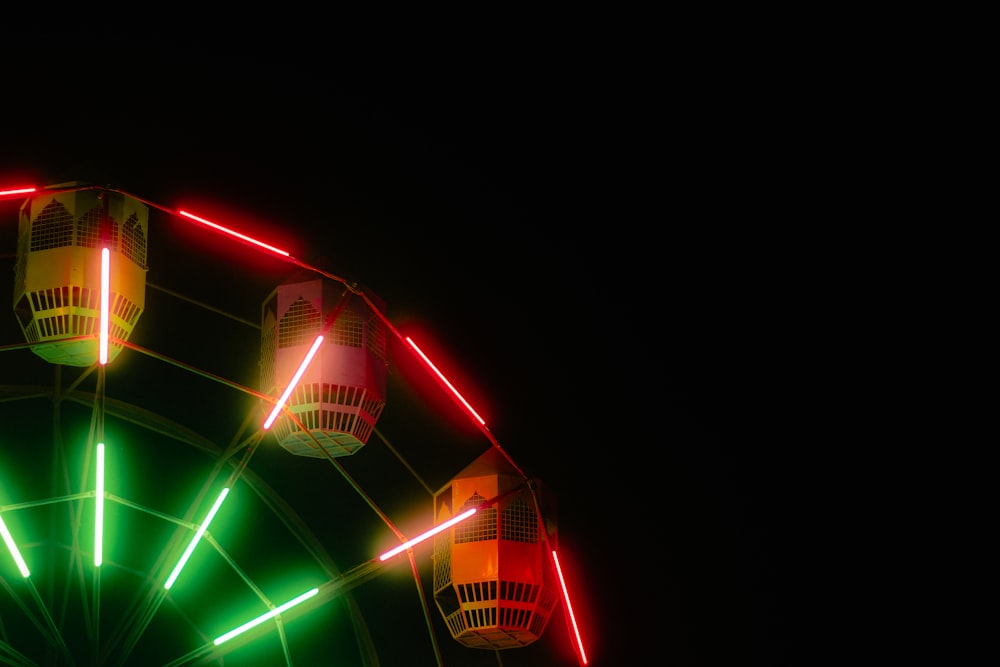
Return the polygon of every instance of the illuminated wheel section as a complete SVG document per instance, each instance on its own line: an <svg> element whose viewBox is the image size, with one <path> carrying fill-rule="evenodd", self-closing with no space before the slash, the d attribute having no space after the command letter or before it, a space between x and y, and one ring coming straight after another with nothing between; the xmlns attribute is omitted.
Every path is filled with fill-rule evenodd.
<svg viewBox="0 0 1000 667"><path fill-rule="evenodd" d="M298 514L267 482L248 469L231 488L224 486L235 465L209 439L147 409L108 398L104 407L104 446L92 439L95 395L87 390L38 385L0 386L0 416L5 422L0 468L3 476L0 506L7 551L0 561L0 597L4 611L0 628L0 663L17 665L128 664L216 664L283 664L335 650L345 664L372 664L363 619L349 594L314 607L293 624L288 615L267 638L215 646L216 638L301 595L343 575ZM209 525L181 570L174 570L202 527ZM103 531L98 530L97 491L103 487ZM225 504L216 504L225 491Z"/></svg>
<svg viewBox="0 0 1000 667"><path fill-rule="evenodd" d="M21 199L12 274L13 316L0 329L0 663L13 665L378 665L384 659L444 665L443 654L458 648L500 661L500 651L534 644L561 606L573 646L563 654L582 665L587 662L557 555L554 496L537 480L530 480L494 439L485 422L413 340L401 334L385 316L385 303L365 288L294 259L288 252L186 211L163 207L124 192L73 183L41 190L0 191ZM397 392L407 427L434 441L406 457L375 427ZM412 394L440 389L464 415L464 429L448 425L447 439L433 433L436 417L418 416ZM416 469L445 460L455 476L425 481ZM399 378L419 366L424 384L411 394L410 406ZM390 374L390 356L400 356L404 373ZM451 635L442 648L435 625ZM239 251L218 252L223 238Z"/></svg>

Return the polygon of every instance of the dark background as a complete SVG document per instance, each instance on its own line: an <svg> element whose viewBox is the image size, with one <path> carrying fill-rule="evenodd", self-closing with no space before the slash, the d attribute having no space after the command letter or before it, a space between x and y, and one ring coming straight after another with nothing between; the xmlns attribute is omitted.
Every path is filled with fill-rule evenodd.
<svg viewBox="0 0 1000 667"><path fill-rule="evenodd" d="M749 73L714 67L710 57L662 61L641 43L614 49L582 38L553 41L530 35L517 40L463 41L460 48L420 42L388 53L390 40L355 54L260 49L211 52L163 39L131 49L19 51L21 77L2 94L1 186L82 180L111 185L154 202L241 220L241 227L313 264L359 281L385 300L389 316L402 331L417 331L454 367L500 442L519 464L552 486L559 498L560 544L577 585L576 611L593 665L781 664L794 653L790 619L802 613L801 533L808 518L799 495L814 468L801 455L803 398L796 380L796 332L811 325L791 315L802 295L787 295L789 253L782 248L783 233L767 223L781 205L760 173L772 164L765 86ZM205 246L198 270L218 281L220 307L256 318L261 294L226 281L226 249ZM538 646L503 653L503 665L558 664L567 657L568 636L559 610ZM383 427L402 444L411 435L394 414L391 395ZM4 203L5 252L12 256L17 205ZM491 664L493 656L470 656L449 646L445 664ZM457 470L424 468L440 484ZM418 648L427 634L418 618L411 627ZM448 402L429 398L429 410L448 410Z"/></svg>

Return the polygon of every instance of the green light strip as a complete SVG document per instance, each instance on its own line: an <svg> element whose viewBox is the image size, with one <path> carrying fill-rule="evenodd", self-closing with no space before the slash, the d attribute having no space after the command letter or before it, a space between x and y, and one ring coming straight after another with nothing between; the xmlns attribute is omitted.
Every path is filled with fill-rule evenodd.
<svg viewBox="0 0 1000 667"><path fill-rule="evenodd" d="M103 560L103 534L104 512L104 474L105 446L103 442L99 442L97 446L96 454L97 458L96 468L95 525L94 562L95 567L101 567Z"/></svg>
<svg viewBox="0 0 1000 667"><path fill-rule="evenodd" d="M164 585L165 589L169 590L172 586L182 569L190 557L198 543L203 536L212 520L229 492L229 488L225 486L220 493L214 504L207 515L205 520L201 525Z"/></svg>
<svg viewBox="0 0 1000 667"><path fill-rule="evenodd" d="M24 578L30 577L30 572L13 539L2 517L0 517L0 533L21 573Z"/></svg>
<svg viewBox="0 0 1000 667"><path fill-rule="evenodd" d="M219 645L275 616L280 614L290 608L318 594L319 587L310 590L264 614L220 636L214 640L214 645Z"/></svg>

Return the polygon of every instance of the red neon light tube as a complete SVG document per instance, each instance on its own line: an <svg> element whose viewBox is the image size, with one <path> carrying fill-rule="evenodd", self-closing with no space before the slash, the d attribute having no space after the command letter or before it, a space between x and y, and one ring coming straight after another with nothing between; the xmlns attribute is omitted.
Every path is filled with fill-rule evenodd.
<svg viewBox="0 0 1000 667"><path fill-rule="evenodd" d="M263 425L263 430L268 430L272 425L300 379L305 372L309 364L315 355L324 339L324 335L318 335L296 372L278 401L265 421Z"/></svg>
<svg viewBox="0 0 1000 667"><path fill-rule="evenodd" d="M394 548L380 555L379 560L384 561L411 547L460 522L476 513L477 508L473 507L459 515L450 519L418 536L401 544Z"/></svg>
<svg viewBox="0 0 1000 667"><path fill-rule="evenodd" d="M110 329L109 322L110 278L110 252L108 248L103 248L101 254L101 276L100 299L100 318L99 363L105 366L108 362L109 346L109 333Z"/></svg>
<svg viewBox="0 0 1000 667"><path fill-rule="evenodd" d="M0 190L0 197L11 196L31 193L37 190L35 187L25 187L23 188L19 188L3 190Z"/></svg>
<svg viewBox="0 0 1000 667"><path fill-rule="evenodd" d="M290 257L290 253L284 250L275 247L226 227L179 209L178 214L185 217L232 236L284 257Z"/></svg>
<svg viewBox="0 0 1000 667"><path fill-rule="evenodd" d="M429 359L419 348L411 338L407 336L406 340L417 353L428 367L432 370L439 379L452 393L457 399L466 409L480 424L485 425L485 422L450 382L445 377Z"/></svg>
<svg viewBox="0 0 1000 667"><path fill-rule="evenodd" d="M587 659L570 600L567 588L559 562L558 555L554 549L551 553L555 565L568 614L569 620L579 654L582 665L587 665Z"/></svg>

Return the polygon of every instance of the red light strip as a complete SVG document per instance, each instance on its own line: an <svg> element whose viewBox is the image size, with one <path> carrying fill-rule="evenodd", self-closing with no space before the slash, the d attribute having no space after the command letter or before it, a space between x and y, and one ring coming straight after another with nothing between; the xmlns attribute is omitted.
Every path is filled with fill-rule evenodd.
<svg viewBox="0 0 1000 667"><path fill-rule="evenodd" d="M192 214L182 210L178 210L177 214L198 222L229 235L230 235L282 256L286 257L290 257L290 253L286 251L262 242L223 226Z"/></svg>
<svg viewBox="0 0 1000 667"><path fill-rule="evenodd" d="M263 424L263 429L268 430L273 423L292 392L318 350L320 345L324 339L324 335L318 335L302 362L277 403L272 410L270 414Z"/></svg>
<svg viewBox="0 0 1000 667"><path fill-rule="evenodd" d="M384 553L379 556L379 561L384 561L402 552L444 530L460 522L476 513L477 509L474 507L429 530L415 538L411 539Z"/></svg>
<svg viewBox="0 0 1000 667"><path fill-rule="evenodd" d="M108 362L109 322L110 280L110 252L108 248L103 248L101 254L100 325L99 363L105 366Z"/></svg>
<svg viewBox="0 0 1000 667"><path fill-rule="evenodd" d="M20 188L4 190L0 190L0 197L11 196L31 193L37 190L35 187L26 187L24 188Z"/></svg>
<svg viewBox="0 0 1000 667"><path fill-rule="evenodd" d="M426 364L455 396L467 410L480 424L485 425L485 421L481 418L471 406L419 348L410 337L406 336L406 340L423 360Z"/></svg>
<svg viewBox="0 0 1000 667"><path fill-rule="evenodd" d="M573 633L578 648L581 664L587 665L587 658L573 611L568 592L556 551L552 550L551 554L556 568Z"/></svg>

